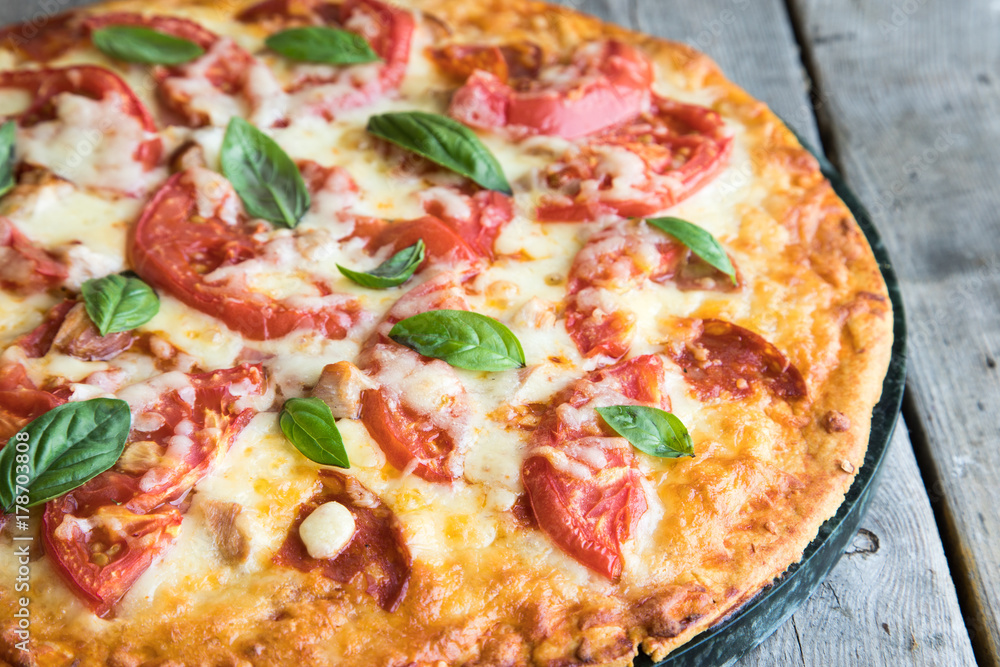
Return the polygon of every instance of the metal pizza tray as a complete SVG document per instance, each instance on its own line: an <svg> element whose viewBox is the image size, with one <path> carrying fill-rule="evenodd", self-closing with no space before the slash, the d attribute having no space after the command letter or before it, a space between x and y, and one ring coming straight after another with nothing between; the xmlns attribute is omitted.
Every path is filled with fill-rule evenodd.
<svg viewBox="0 0 1000 667"><path fill-rule="evenodd" d="M835 191L851 210L871 245L888 289L894 316L894 339L891 359L884 381L880 400L873 410L869 443L864 462L837 513L820 526L818 535L805 549L802 559L788 568L779 578L728 618L702 633L673 652L655 667L722 667L734 664L741 656L761 643L786 621L823 581L835 565L858 529L878 486L884 460L900 409L904 386L906 359L906 329L902 299L897 278L884 245L868 213L834 166L799 137L800 143L816 156L823 173L830 181ZM654 667L652 659L642 654L634 661L634 667Z"/></svg>

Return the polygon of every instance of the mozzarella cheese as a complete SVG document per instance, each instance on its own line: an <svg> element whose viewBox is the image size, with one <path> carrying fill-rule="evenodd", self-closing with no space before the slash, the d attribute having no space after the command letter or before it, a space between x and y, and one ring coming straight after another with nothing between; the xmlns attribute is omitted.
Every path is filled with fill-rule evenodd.
<svg viewBox="0 0 1000 667"><path fill-rule="evenodd" d="M348 508L335 500L321 505L308 515L299 527L299 535L310 556L316 559L334 559L348 546L354 536L356 529L354 516Z"/></svg>

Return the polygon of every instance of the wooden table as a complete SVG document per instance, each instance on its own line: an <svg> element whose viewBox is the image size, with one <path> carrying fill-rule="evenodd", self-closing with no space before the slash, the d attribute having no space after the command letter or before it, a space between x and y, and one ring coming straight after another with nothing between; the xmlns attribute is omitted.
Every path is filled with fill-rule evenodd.
<svg viewBox="0 0 1000 667"><path fill-rule="evenodd" d="M993 0L565 0L564 4L632 28L689 43L714 57L729 77L766 102L812 144L823 148L870 210L888 246L902 285L910 329L907 393L878 494L852 546L822 587L781 629L738 663L745 666L806 665L810 667L1000 665L1000 344L1000 168L1000 3ZM86 0L0 0L0 25L80 4Z"/></svg>

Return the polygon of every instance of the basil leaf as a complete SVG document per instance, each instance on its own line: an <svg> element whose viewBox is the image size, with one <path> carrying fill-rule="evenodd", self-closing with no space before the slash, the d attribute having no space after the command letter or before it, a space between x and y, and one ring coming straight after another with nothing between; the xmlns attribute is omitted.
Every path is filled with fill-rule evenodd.
<svg viewBox="0 0 1000 667"><path fill-rule="evenodd" d="M310 205L310 197L298 168L285 152L268 136L243 119L235 117L230 121L225 134L220 154L222 172L232 184L249 214L292 229L296 226Z"/></svg>
<svg viewBox="0 0 1000 667"><path fill-rule="evenodd" d="M103 336L113 333L131 330L151 320L158 312L160 303L157 295L150 286L137 277L112 274L102 278L86 280L82 285L81 290L87 314Z"/></svg>
<svg viewBox="0 0 1000 667"><path fill-rule="evenodd" d="M0 198L14 187L15 183L14 179L16 124L15 120L10 120L0 125Z"/></svg>
<svg viewBox="0 0 1000 667"><path fill-rule="evenodd" d="M729 276L734 284L736 284L735 270L729 258L721 244L712 234L700 227L684 220L673 217L663 217L661 218L650 218L645 221L674 237L686 246L696 255L718 270Z"/></svg>
<svg viewBox="0 0 1000 667"><path fill-rule="evenodd" d="M338 264L337 267L342 274L357 284L374 289L383 289L400 285L407 281L423 261L425 256L425 245L422 239L416 243L396 253L390 258L370 272L365 273L353 271Z"/></svg>
<svg viewBox="0 0 1000 667"><path fill-rule="evenodd" d="M653 407L624 405L596 408L596 410L612 429L641 451L656 457L675 458L686 456L694 457L692 440L685 426L675 415Z"/></svg>
<svg viewBox="0 0 1000 667"><path fill-rule="evenodd" d="M32 421L11 438L0 453L0 506L9 510L18 498L19 487L28 490L28 502L17 505L33 506L48 501L76 488L113 466L122 453L130 430L131 416L128 404L120 399L97 398L85 401L65 403L51 410Z"/></svg>
<svg viewBox="0 0 1000 667"><path fill-rule="evenodd" d="M173 65L184 63L199 57L205 53L202 47L191 41L143 27L122 25L113 25L92 31L91 38L94 45L107 56L130 63Z"/></svg>
<svg viewBox="0 0 1000 667"><path fill-rule="evenodd" d="M414 111L387 113L370 117L367 126L367 132L424 157L437 164L469 178L484 188L512 194L511 188L498 161L470 128L448 117L424 112Z"/></svg>
<svg viewBox="0 0 1000 667"><path fill-rule="evenodd" d="M435 310L409 317L395 324L389 332L389 337L423 355L441 359L453 366L475 371L500 371L525 367L524 353L519 341L509 329L495 319L473 312L457 310Z"/></svg>
<svg viewBox="0 0 1000 667"><path fill-rule="evenodd" d="M287 29L271 35L265 41L265 45L270 49L290 59L298 61L339 65L359 64L378 61L379 57L372 49L368 42L361 35L349 31L318 26Z"/></svg>
<svg viewBox="0 0 1000 667"><path fill-rule="evenodd" d="M350 469L350 463L340 434L329 406L319 398L290 398L284 404L279 417L279 425L286 438L305 456L316 463Z"/></svg>

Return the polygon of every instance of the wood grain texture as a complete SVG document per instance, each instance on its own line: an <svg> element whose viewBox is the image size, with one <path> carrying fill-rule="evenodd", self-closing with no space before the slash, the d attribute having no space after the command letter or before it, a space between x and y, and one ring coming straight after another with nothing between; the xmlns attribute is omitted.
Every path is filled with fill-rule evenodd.
<svg viewBox="0 0 1000 667"><path fill-rule="evenodd" d="M829 135L849 181L876 215L901 279L911 329L909 402L918 453L928 472L979 663L1000 666L1000 505L997 501L1000 454L1000 256L998 209L1000 205L996 150L1000 137L1000 40L1000 15L996 1L964 0L949 2L866 0L845 3L828 0L795 0L796 14L810 47L809 57L830 111Z"/></svg>
<svg viewBox="0 0 1000 667"><path fill-rule="evenodd" d="M972 664L971 653L936 529L904 428L899 428L895 437L881 487L855 546L856 552L845 557L815 596L769 640L743 660L740 665L805 665L821 667ZM566 4L627 26L688 43L712 55L732 79L766 102L815 145L818 137L813 110L814 102L823 105L838 97L825 90L810 99L789 20L781 0L711 0L669 4L659 0L566 0ZM75 5L86 4L84 0L44 0L32 2L0 1L0 24L27 19L39 19ZM924 288L931 289L931 283L965 285L966 307L975 295L967 271L946 260L964 257L958 250L941 258ZM886 117L872 128L855 128L867 120L855 118L841 133L878 134L894 121ZM902 173L897 167L905 155L889 143L878 145L889 152L890 187ZM817 31L816 47L848 41L847 33ZM930 249L935 235L944 235L956 222L948 215L940 228L927 227L931 238L917 241ZM862 159L849 171L857 188L870 167ZM905 236L891 233L882 217L883 232L892 237L897 264ZM994 359L1000 357L996 336L978 345ZM865 104L881 102L882 91L871 91ZM932 405L949 405L947 393L939 393ZM839 2L823 10L834 13L847 5ZM869 203L880 201L859 187ZM902 181L915 198L908 176ZM1000 532L991 527L994 545ZM939 178L922 171L923 180ZM971 351L954 349L955 357ZM980 442L994 442L989 440L984 430ZM1000 72L994 59L989 69ZM988 108L982 105L977 112L985 115ZM863 20L878 19L875 13ZM923 5L926 0L908 0Z"/></svg>

